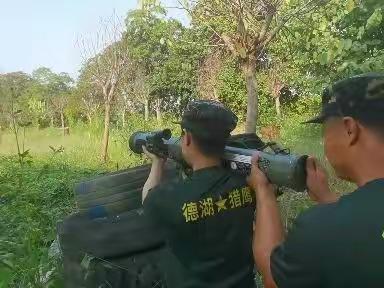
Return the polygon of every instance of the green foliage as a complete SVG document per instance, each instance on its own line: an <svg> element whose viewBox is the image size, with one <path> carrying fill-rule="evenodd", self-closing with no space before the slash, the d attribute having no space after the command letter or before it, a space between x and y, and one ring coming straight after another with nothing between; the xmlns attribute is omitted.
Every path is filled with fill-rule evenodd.
<svg viewBox="0 0 384 288"><path fill-rule="evenodd" d="M61 98L70 92L71 88L74 83L74 81L68 74L63 72L58 74L54 73L49 68L41 67L32 72L32 76L35 82L36 88L41 96L47 101L53 102L57 102L56 98Z"/></svg>
<svg viewBox="0 0 384 288"><path fill-rule="evenodd" d="M329 2L326 6L309 17L293 23L280 44L290 48L286 57L293 59L294 63L302 68L306 71L312 73L321 77L328 81L346 76L347 75L372 71L383 71L384 46L383 37L384 33L383 8L383 4L373 1L361 1L357 4L355 0L348 0L342 1L334 0Z"/></svg>
<svg viewBox="0 0 384 288"><path fill-rule="evenodd" d="M197 97L197 88L199 61L207 52L207 48L204 45L204 40L207 36L205 31L196 29L187 29L182 26L176 38L169 41L169 55L162 65L156 67L150 80L152 89L152 93L165 100L163 102L165 106L165 110L176 113L180 116L181 107L185 107L188 101Z"/></svg>
<svg viewBox="0 0 384 288"><path fill-rule="evenodd" d="M10 287L59 287L58 282L48 284L44 279L50 272L50 278L60 278L60 272L54 260L48 257L48 250L50 245L55 238L55 232L56 222L73 209L72 184L78 179L93 174L92 170L81 168L77 168L61 158L57 159L38 160L31 165L22 168L13 157L1 157L0 164L0 213L1 217L0 226L0 274L5 276L0 278L4 287L9 287L4 283L9 283ZM21 173L24 181L22 188L17 185ZM43 171L44 177L40 176Z"/></svg>
<svg viewBox="0 0 384 288"><path fill-rule="evenodd" d="M34 126L41 126L46 121L48 116L55 117L55 113L61 113L66 106L68 98L71 94L73 83L73 79L66 73L55 74L48 68L42 67L35 70L31 76L22 72L17 72L0 75L0 110L1 114L0 121L0 125L9 126L11 122L10 113L15 110L22 110L25 117L32 122Z"/></svg>
<svg viewBox="0 0 384 288"><path fill-rule="evenodd" d="M92 72L89 66L87 65L82 68L82 69L78 78L76 88L73 92L73 97L70 97L65 112L71 127L77 124L77 122L84 121L88 121L88 124L93 124L93 122L101 112L103 103L103 97L101 92L99 88L94 85L92 77Z"/></svg>
<svg viewBox="0 0 384 288"><path fill-rule="evenodd" d="M238 115L240 122L245 121L247 106L247 93L245 84L245 80L238 67L235 61L229 60L225 64L221 72L218 77L218 90L219 100L233 110ZM261 127L271 124L276 121L276 113L274 109L273 101L268 88L268 76L264 73L258 73L256 80L258 86L259 96L259 123Z"/></svg>
<svg viewBox="0 0 384 288"><path fill-rule="evenodd" d="M144 8L131 11L126 19L127 31L125 35L126 39L129 44L129 53L136 64L144 73L145 83L148 88L148 95L144 96L153 99L160 99L164 109L179 114L181 108L191 99L196 97L197 75L199 60L204 54L206 49L201 41L206 37L201 29L190 29L183 27L179 21L172 19L168 20L164 18L166 14L165 10L161 6L155 5L149 5Z"/></svg>
<svg viewBox="0 0 384 288"><path fill-rule="evenodd" d="M20 110L24 110L26 103L26 97L28 90L32 84L32 80L30 76L23 72L12 72L14 73L0 74L0 121L1 119L0 126L9 126L11 119L11 114L15 111Z"/></svg>
<svg viewBox="0 0 384 288"><path fill-rule="evenodd" d="M219 75L218 80L218 90L219 100L227 106L238 115L240 121L244 121L246 113L247 97L247 93L244 79L241 74L234 61L229 61L224 67Z"/></svg>
<svg viewBox="0 0 384 288"><path fill-rule="evenodd" d="M110 162L107 167L99 161L98 154L99 148L96 141L101 128L95 127L92 135L88 126L78 127L67 137L60 136L57 130L46 131L29 128L27 132L25 146L31 149L29 153L34 160L30 165L22 166L18 164L18 158L11 156L0 156L0 278L0 287L62 287L60 264L54 259L50 258L48 254L50 246L56 237L56 222L75 210L72 191L74 183L84 178L103 172L131 166L136 166L145 162L145 158L134 155L127 147L127 139L134 131L160 129L152 125L153 121L145 123L138 116L131 116L125 130L112 129ZM11 134L5 134L1 145L2 153L14 154L15 149ZM177 125L171 123L173 119L165 120L164 126L172 128L174 132L179 133ZM21 187L18 180L22 177L23 181Z"/></svg>

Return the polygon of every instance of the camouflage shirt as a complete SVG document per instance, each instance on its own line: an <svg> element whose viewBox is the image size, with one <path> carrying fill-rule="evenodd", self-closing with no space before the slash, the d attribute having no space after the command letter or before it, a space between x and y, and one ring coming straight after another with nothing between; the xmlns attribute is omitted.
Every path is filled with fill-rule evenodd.
<svg viewBox="0 0 384 288"><path fill-rule="evenodd" d="M218 167L197 170L189 179L172 182L152 189L144 202L144 211L154 221L164 229L169 247L175 257L170 265L171 274L167 276L169 287L182 288L188 287L199 288L254 287L254 263L252 253L252 243L254 204L254 194L246 185L244 177L235 175L228 171Z"/></svg>
<svg viewBox="0 0 384 288"><path fill-rule="evenodd" d="M384 179L379 179L369 183L350 194L343 197L336 203L324 205L319 205L307 211L297 219L285 242L274 250L271 259L271 266L273 277L279 288L356 288L364 287L369 288L384 287Z"/></svg>

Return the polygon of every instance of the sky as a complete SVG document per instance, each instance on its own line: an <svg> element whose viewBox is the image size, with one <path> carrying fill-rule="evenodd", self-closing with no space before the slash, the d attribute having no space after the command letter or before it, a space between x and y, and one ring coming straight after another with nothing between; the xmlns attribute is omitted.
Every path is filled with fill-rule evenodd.
<svg viewBox="0 0 384 288"><path fill-rule="evenodd" d="M82 62L78 39L85 37L92 37L100 27L101 19L106 19L115 14L120 18L124 19L128 11L137 7L137 0L0 0L0 74L16 71L22 71L30 73L35 69L42 66L50 68L56 73L65 72L76 78ZM169 9L169 17L178 18L185 24L188 20L180 9ZM162 0L165 7L176 7L177 0Z"/></svg>

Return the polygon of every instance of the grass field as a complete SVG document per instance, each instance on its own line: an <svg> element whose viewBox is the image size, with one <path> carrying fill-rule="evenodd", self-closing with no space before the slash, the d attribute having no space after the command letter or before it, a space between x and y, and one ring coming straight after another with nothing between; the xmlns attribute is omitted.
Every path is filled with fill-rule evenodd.
<svg viewBox="0 0 384 288"><path fill-rule="evenodd" d="M17 162L14 136L8 132L2 132L0 142L0 277L0 288L11 287L62 287L59 266L48 255L49 248L55 237L56 222L75 209L72 190L75 182L99 173L130 167L146 162L144 159L135 155L127 149L128 136L135 130L146 130L160 128L144 124L139 120L124 129L111 131L110 156L108 164L102 164L99 158L100 146L100 129L81 126L70 130L70 136L62 136L59 130L53 129L46 129L42 130L32 129L26 131L25 144L25 149L30 149L32 164L22 166ZM281 142L297 153L311 154L321 159L326 164L323 156L320 132L311 128L310 133L305 128L287 123L287 127L282 129ZM280 199L284 221L288 226L300 211L311 205L306 195L294 193L285 193ZM331 172L331 184L334 190L340 193L351 190L351 186L336 179ZM50 146L56 149L61 146L65 149L62 153L54 153Z"/></svg>

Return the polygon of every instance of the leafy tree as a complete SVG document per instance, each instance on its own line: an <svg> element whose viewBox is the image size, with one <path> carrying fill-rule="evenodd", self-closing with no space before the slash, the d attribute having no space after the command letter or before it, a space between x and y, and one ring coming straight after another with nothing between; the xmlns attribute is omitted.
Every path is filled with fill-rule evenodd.
<svg viewBox="0 0 384 288"><path fill-rule="evenodd" d="M51 82L48 86L49 92L51 96L50 101L55 112L60 115L61 127L65 136L65 110L69 102L69 98L72 94L72 90L74 81L67 73L61 73L59 74L55 74L51 81Z"/></svg>
<svg viewBox="0 0 384 288"><path fill-rule="evenodd" d="M255 131L257 122L258 112L258 99L256 79L255 76L258 68L266 58L267 49L273 40L278 36L280 31L286 26L295 18L307 14L323 3L323 0L310 0L282 1L262 0L258 1L248 0L203 0L195 1L179 1L188 12L192 15L193 23L197 25L209 27L213 34L213 38L217 44L222 44L230 51L240 64L241 70L246 83L247 91L247 106L246 131L251 132Z"/></svg>
<svg viewBox="0 0 384 288"><path fill-rule="evenodd" d="M46 110L46 114L50 119L50 126L53 127L54 125L55 112L53 106L52 108L50 96L52 91L48 87L48 86L52 78L54 78L54 74L49 68L45 67L40 67L32 72L32 78L36 81L36 85L33 88L33 95L31 98L31 108L32 112L36 117L36 114L43 114L43 110ZM41 107L38 106L45 106L45 109ZM40 115L44 117L45 115Z"/></svg>
<svg viewBox="0 0 384 288"><path fill-rule="evenodd" d="M276 49L277 54L282 55L289 53L295 65L321 81L331 81L349 75L371 71L382 71L384 62L384 23L383 18L384 14L384 4L376 1L363 1L345 0L341 1L331 0L324 8L317 11L310 16L295 22L289 28L289 33L286 33L279 44L282 47L291 47L285 53L280 49Z"/></svg>
<svg viewBox="0 0 384 288"><path fill-rule="evenodd" d="M218 100L219 96L218 92L219 84L218 78L222 70L224 65L225 59L228 55L219 49L211 49L214 50L209 53L202 59L198 69L198 84L197 88L199 96L204 99L209 99Z"/></svg>
<svg viewBox="0 0 384 288"><path fill-rule="evenodd" d="M57 113L60 117L60 124L64 134L65 130L65 109L68 104L68 99L72 92L74 81L67 73L61 73L57 74L53 72L48 68L44 67L41 67L32 72L32 77L37 83L34 87L32 95L33 97L29 107L33 110L41 110L37 112L42 114L44 109L42 101L44 100L48 108L51 119L51 126L54 126L54 118Z"/></svg>
<svg viewBox="0 0 384 288"><path fill-rule="evenodd" d="M27 74L23 72L11 72L13 73L0 74L0 112L2 116L2 123L6 125L11 125L10 117L15 111L22 110L26 109L25 104L25 96L32 83L31 77Z"/></svg>
<svg viewBox="0 0 384 288"><path fill-rule="evenodd" d="M180 114L182 110L190 100L198 96L198 75L200 59L204 57L209 50L208 46L204 45L204 41L207 37L206 32L193 28L180 27L178 31L178 35L168 41L168 56L161 65L156 66L150 79L151 89L152 94L157 95L157 99L166 100L161 102L162 106L165 110L176 114Z"/></svg>
<svg viewBox="0 0 384 288"><path fill-rule="evenodd" d="M125 35L130 47L129 52L141 71L144 75L140 81L145 81L141 86L146 88L141 90L149 93L140 94L143 98L139 100L145 105L145 111L149 111L149 101L153 100L158 120L160 121L162 104L168 102L175 91L175 86L181 87L174 83L179 80L171 77L177 74L177 69L184 65L184 69L190 69L189 63L181 62L176 63L181 59L172 58L171 54L179 48L172 48L181 36L184 30L180 22L172 19L170 20L165 19L166 11L154 1L144 1L146 5L142 5L141 9L134 10L129 13L126 22L127 31ZM149 117L146 112L145 117ZM167 99L167 101L162 100Z"/></svg>
<svg viewBox="0 0 384 288"><path fill-rule="evenodd" d="M138 106L136 103L135 107L138 111L143 110L142 108L144 107L144 120L147 121L149 120L149 99L150 91L148 77L146 74L144 69L140 63L136 62L130 70L134 70L134 73L131 74L127 73L125 79L121 88L121 94L124 95L122 101L124 101L124 106L127 108L132 101L140 104Z"/></svg>
<svg viewBox="0 0 384 288"><path fill-rule="evenodd" d="M229 107L237 114L241 122L245 120L246 114L247 93L244 76L243 78L238 63L231 58L223 63L223 68L218 77L218 88L219 100ZM257 74L257 80L259 84L259 100L260 104L259 115L259 122L261 126L270 124L276 121L276 116L273 112L273 102L270 96L269 83L269 77L268 72L264 71Z"/></svg>
<svg viewBox="0 0 384 288"><path fill-rule="evenodd" d="M32 122L35 127L39 127L44 121L46 117L49 113L46 101L47 99L46 91L46 87L38 82L37 81L33 81L30 86L25 97L25 101L28 107L28 111L30 118Z"/></svg>
<svg viewBox="0 0 384 288"><path fill-rule="evenodd" d="M274 78L283 84L283 88L281 92L282 110L291 116L306 115L313 113L314 109L318 109L321 92L325 85L341 78L360 73L371 71L382 71L383 47L382 37L383 33L383 22L381 17L383 4L375 1L360 1L348 0L338 1L332 0L312 13L291 21L289 25L284 28L279 38L268 47L268 68L270 72L268 79L270 88L272 88Z"/></svg>
<svg viewBox="0 0 384 288"><path fill-rule="evenodd" d="M144 74L139 63L131 61L129 65L126 67L124 75L122 75L121 84L117 88L117 92L116 92L119 96L117 100L116 111L121 117L121 123L124 128L126 124L126 114L133 112L141 112L143 104L142 101L146 97L142 95L148 95L147 87ZM145 111L145 120L148 120L149 111ZM145 107L149 107L146 104Z"/></svg>
<svg viewBox="0 0 384 288"><path fill-rule="evenodd" d="M94 118L97 114L103 103L103 97L102 93L98 87L93 83L91 72L86 65L81 71L80 75L77 82L76 95L78 107L83 115L85 115L87 119L89 124L92 124Z"/></svg>

